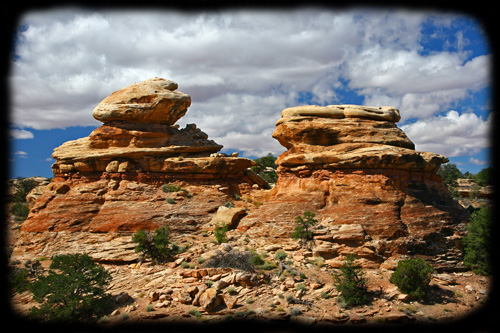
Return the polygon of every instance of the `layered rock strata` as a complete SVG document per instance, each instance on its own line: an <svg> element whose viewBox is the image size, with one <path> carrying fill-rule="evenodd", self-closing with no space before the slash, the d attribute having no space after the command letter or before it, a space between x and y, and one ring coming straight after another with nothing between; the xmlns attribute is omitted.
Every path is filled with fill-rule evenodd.
<svg viewBox="0 0 500 333"><path fill-rule="evenodd" d="M127 87L113 93L98 104L93 111L94 118L104 123L87 137L67 142L55 149L52 156L57 160L52 167L55 176L63 178L116 178L118 173L121 178L129 179L134 176L142 181L161 179L195 178L202 179L220 178L220 172L224 171L226 178L240 179L253 176L244 171L254 163L249 159L224 156L216 153L224 147L208 139L208 135L197 128L195 124L189 124L181 130L175 123L186 113L191 101L190 96L174 90L178 88L175 82L158 78L154 78ZM253 181L265 185L258 177L253 177Z"/></svg>
<svg viewBox="0 0 500 333"><path fill-rule="evenodd" d="M238 229L256 237L266 236L277 243L281 237L289 237L295 225L294 218L309 210L315 213L319 223L316 230L313 254L322 256L333 265L340 264L342 257L353 252L366 267L378 267L391 258L407 255L423 255L434 261L437 268L454 269L460 266L461 256L459 241L468 213L452 199L442 180L436 173L442 163L449 162L446 157L438 154L415 151L413 142L395 124L400 119L399 110L391 107L369 107L350 105L333 105L324 107L316 106L293 107L283 110L273 135L287 150L277 158L278 183L260 209L249 214L240 221Z"/></svg>
<svg viewBox="0 0 500 333"><path fill-rule="evenodd" d="M26 258L63 252L87 252L95 258L101 260L130 260L137 257L134 253L130 234L140 229L154 229L168 224L174 232L188 232L197 230L205 223L209 222L217 209L235 195L249 189L254 183L266 188L267 183L246 169L256 164L249 159L217 153L222 148L192 123L181 129L176 123L186 112L191 102L190 96L178 91L176 82L154 78L127 87L111 94L94 109L93 116L104 123L87 137L67 142L54 149L53 156L56 160L52 168L55 176L34 205L27 219L22 225L20 238L14 250L13 257Z"/></svg>

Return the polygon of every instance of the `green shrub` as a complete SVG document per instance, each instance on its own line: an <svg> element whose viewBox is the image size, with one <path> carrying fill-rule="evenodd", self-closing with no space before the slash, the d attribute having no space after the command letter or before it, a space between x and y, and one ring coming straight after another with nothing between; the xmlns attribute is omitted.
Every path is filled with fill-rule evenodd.
<svg viewBox="0 0 500 333"><path fill-rule="evenodd" d="M467 234L462 240L465 254L464 257L464 265L478 274L487 275L491 274L492 270L490 259L490 254L492 250L491 227L492 218L491 209L486 206L483 206L472 214L470 220L467 226Z"/></svg>
<svg viewBox="0 0 500 333"><path fill-rule="evenodd" d="M25 203L17 202L16 201L11 208L10 212L14 215L16 220L21 222L25 220L26 220L30 210L29 209Z"/></svg>
<svg viewBox="0 0 500 333"><path fill-rule="evenodd" d="M171 244L170 241L170 228L166 225L155 230L153 235L150 231L138 230L132 237L132 241L138 244L135 248L135 252L141 252L144 257L148 257L155 263L160 263L171 259L174 254L178 251L178 247Z"/></svg>
<svg viewBox="0 0 500 333"><path fill-rule="evenodd" d="M9 279L10 285L13 290L20 293L29 289L30 283L29 277L29 273L27 269L20 269L15 267L14 266L10 272L9 277Z"/></svg>
<svg viewBox="0 0 500 333"><path fill-rule="evenodd" d="M229 286L231 287L226 288L226 290L230 295L234 295L238 293L237 292L233 286Z"/></svg>
<svg viewBox="0 0 500 333"><path fill-rule="evenodd" d="M282 260L286 259L287 255L288 254L284 251L281 250L279 251L275 254L275 259L278 260L282 261Z"/></svg>
<svg viewBox="0 0 500 333"><path fill-rule="evenodd" d="M306 289L307 289L305 284L304 283L300 283L295 286L295 287L297 291L302 291L300 290L306 291Z"/></svg>
<svg viewBox="0 0 500 333"><path fill-rule="evenodd" d="M181 186L178 186L174 184L165 184L161 187L163 191L164 192L168 193L173 192L177 192L182 190Z"/></svg>
<svg viewBox="0 0 500 333"><path fill-rule="evenodd" d="M352 307L362 305L368 303L368 296L366 284L366 278L364 277L364 273L362 269L354 264L354 255L348 255L340 269L340 274L334 276L335 286L340 295L338 296L340 304L345 304L346 307Z"/></svg>
<svg viewBox="0 0 500 333"><path fill-rule="evenodd" d="M264 270L271 270L276 268L277 267L276 264L272 263L268 261L265 261L264 264L261 265L257 268Z"/></svg>
<svg viewBox="0 0 500 333"><path fill-rule="evenodd" d="M328 299L330 298L330 294L324 291L323 290L320 294L320 296L324 299Z"/></svg>
<svg viewBox="0 0 500 333"><path fill-rule="evenodd" d="M224 224L222 226L218 225L216 225L214 231L214 235L218 244L221 244L227 242L227 238L226 234L228 230L228 226Z"/></svg>
<svg viewBox="0 0 500 333"><path fill-rule="evenodd" d="M101 266L97 264L86 254L55 255L47 275L41 275L30 286L30 290L33 294L33 299L42 305L30 309L30 316L39 319L53 321L87 321L98 318L109 312L113 302L110 297L105 291L111 280L111 275Z"/></svg>
<svg viewBox="0 0 500 333"><path fill-rule="evenodd" d="M319 267L323 267L325 264L325 259L323 257L319 256L317 257L316 258L313 263L315 263L313 264Z"/></svg>
<svg viewBox="0 0 500 333"><path fill-rule="evenodd" d="M425 296L425 290L428 286L431 280L431 276L434 271L433 267L422 259L419 258L415 259L400 260L395 271L390 278L390 282L397 286L399 290L413 298L420 299Z"/></svg>
<svg viewBox="0 0 500 333"><path fill-rule="evenodd" d="M196 317L199 318L201 317L201 313L195 308L191 308L188 313L191 315Z"/></svg>
<svg viewBox="0 0 500 333"><path fill-rule="evenodd" d="M264 264L265 263L261 256L257 254L254 254L250 259L250 261L253 265L258 266L260 266Z"/></svg>
<svg viewBox="0 0 500 333"><path fill-rule="evenodd" d="M170 204L175 204L175 200L174 199L169 197L170 198L166 198L166 202Z"/></svg>
<svg viewBox="0 0 500 333"><path fill-rule="evenodd" d="M302 246L309 242L313 241L313 232L309 229L319 221L315 219L314 220L315 214L310 211L306 211L302 216L298 216L295 218L296 224L295 230L292 234L292 239L300 239Z"/></svg>

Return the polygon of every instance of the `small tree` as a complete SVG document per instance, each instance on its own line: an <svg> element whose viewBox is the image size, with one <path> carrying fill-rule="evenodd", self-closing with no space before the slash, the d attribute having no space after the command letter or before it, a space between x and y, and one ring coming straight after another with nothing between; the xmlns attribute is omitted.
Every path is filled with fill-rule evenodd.
<svg viewBox="0 0 500 333"><path fill-rule="evenodd" d="M456 188L458 187L457 178L463 178L464 176L460 171L455 164L447 163L442 165L441 164L439 171L436 173L441 176L443 180L444 185L446 185L452 196L454 198L460 197L460 195Z"/></svg>
<svg viewBox="0 0 500 333"><path fill-rule="evenodd" d="M19 202L15 202L11 208L10 212L14 215L16 221L21 222L25 221L30 211L26 203Z"/></svg>
<svg viewBox="0 0 500 333"><path fill-rule="evenodd" d="M491 225L492 215L490 210L487 206L483 206L472 214L470 220L467 226L467 234L462 240L465 254L464 257L464 262L465 266L471 269L476 273L484 275L487 275L491 273L491 266L489 254L492 252Z"/></svg>
<svg viewBox="0 0 500 333"><path fill-rule="evenodd" d="M292 234L292 239L300 239L302 246L313 240L313 234L310 228L314 225L318 223L318 220L314 219L315 214L310 211L306 211L302 216L298 216L295 218L296 224L295 230Z"/></svg>
<svg viewBox="0 0 500 333"><path fill-rule="evenodd" d="M276 158L270 153L267 154L269 155L259 158L253 160L258 164L249 168L251 171L257 174L265 180L270 183L275 183L278 179L276 171L277 166L275 163ZM270 168L275 169L272 171L266 168Z"/></svg>
<svg viewBox="0 0 500 333"><path fill-rule="evenodd" d="M490 185L494 182L492 182L493 174L493 170L492 166L487 168L483 169L475 175L473 177L475 180L478 186L483 186Z"/></svg>
<svg viewBox="0 0 500 333"><path fill-rule="evenodd" d="M22 269L14 267L11 267L9 273L9 280L11 288L16 292L20 292L19 293L24 291L29 290L30 284L30 280L29 271L26 269Z"/></svg>
<svg viewBox="0 0 500 333"><path fill-rule="evenodd" d="M221 244L227 242L227 238L226 234L228 230L228 225L224 224L222 226L218 225L215 226L214 231L214 235L218 244Z"/></svg>
<svg viewBox="0 0 500 333"><path fill-rule="evenodd" d="M101 266L95 263L91 257L86 254L55 255L47 275L42 275L30 285L29 289L33 294L34 300L41 303L41 307L34 307L30 309L30 315L38 319L53 321L87 321L105 314L109 311L112 302L110 297L105 291L111 279L111 275Z"/></svg>
<svg viewBox="0 0 500 333"><path fill-rule="evenodd" d="M170 243L170 228L166 225L155 230L153 235L150 231L138 230L132 237L132 241L138 244L135 248L135 252L142 252L144 257L149 257L155 264L167 261L175 254L178 249L175 245Z"/></svg>
<svg viewBox="0 0 500 333"><path fill-rule="evenodd" d="M339 296L339 303L344 304L348 307L352 307L362 305L368 303L368 298L366 282L362 268L354 264L355 256L352 254L347 256L344 263L340 268L340 274L334 276L335 286L340 295Z"/></svg>
<svg viewBox="0 0 500 333"><path fill-rule="evenodd" d="M390 278L390 282L396 285L402 292L410 295L410 297L417 299L422 299L426 293L425 291L430 282L432 274L434 271L433 267L421 258L401 260L399 261L395 271Z"/></svg>

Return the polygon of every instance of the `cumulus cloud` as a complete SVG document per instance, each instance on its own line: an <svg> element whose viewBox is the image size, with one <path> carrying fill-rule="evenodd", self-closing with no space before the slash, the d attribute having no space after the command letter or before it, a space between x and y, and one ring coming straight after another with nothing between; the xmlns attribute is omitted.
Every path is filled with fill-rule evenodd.
<svg viewBox="0 0 500 333"><path fill-rule="evenodd" d="M492 122L492 114L485 120L473 113L468 113L460 114L456 111L451 110L445 115L424 119L411 124L400 126L407 135L415 144L417 150L439 153L449 157L454 157L475 154L481 150L490 146L490 130Z"/></svg>
<svg viewBox="0 0 500 333"><path fill-rule="evenodd" d="M12 95L11 120L13 126L21 128L46 129L74 126L99 126L99 122L93 119L91 112L100 101L114 91L152 77L161 77L177 81L180 91L192 95L192 105L180 124L194 123L225 148L257 152L250 144L259 144L265 152L279 153L281 147L271 137L275 122L284 108L298 105L304 91L310 95L308 103L327 104L349 103L337 91L352 89L362 96L366 105L390 105L400 108L403 121L410 118L430 119L453 103L488 84L489 55L468 59L463 49L468 41L457 33L456 49L426 54L421 53L422 23L429 21L429 13L417 12L365 10L335 11L302 8L298 10L280 11L233 10L220 12L132 11L114 11L59 10L27 13L22 19L10 79ZM433 15L432 22L436 25L449 25L456 17L448 15Z"/></svg>
<svg viewBox="0 0 500 333"><path fill-rule="evenodd" d="M460 53L453 54L445 53L424 56L419 54L417 50L408 51L404 50L397 51L384 49L377 45L361 53L349 62L348 69L349 76L351 77L350 86L359 90L361 94L368 97L364 100L369 104L379 105L381 101L388 102L402 110L402 121L411 118L426 118L442 110L453 102L464 98L472 91L476 91L484 87L489 81L490 57L485 55L476 57L464 63Z"/></svg>
<svg viewBox="0 0 500 333"><path fill-rule="evenodd" d="M11 129L9 133L9 135L11 138L18 139L32 139L34 138L34 134L31 132L26 130L18 129Z"/></svg>
<svg viewBox="0 0 500 333"><path fill-rule="evenodd" d="M477 159L477 158L472 157L469 159L469 163L476 165L484 165L488 162L486 161Z"/></svg>

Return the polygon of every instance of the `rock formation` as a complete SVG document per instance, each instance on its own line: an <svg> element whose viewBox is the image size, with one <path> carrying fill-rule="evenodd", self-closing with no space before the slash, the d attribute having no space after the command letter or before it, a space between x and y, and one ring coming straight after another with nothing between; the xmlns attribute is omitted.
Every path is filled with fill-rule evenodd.
<svg viewBox="0 0 500 333"><path fill-rule="evenodd" d="M54 177L36 202L21 229L21 235L13 253L13 257L28 258L38 255L50 255L57 252L88 252L95 258L101 260L136 260L130 234L140 229L154 229L167 224L175 231L181 232L197 230L201 225L210 221L212 213L236 194L240 195L254 184L266 187L267 183L246 169L256 163L248 159L216 153L222 148L192 123L181 129L175 124L186 112L192 100L189 95L176 91L177 83L168 80L153 78L127 87L113 93L102 101L93 111L94 117L104 123L87 137L67 142L54 149L53 156L56 160L53 166ZM176 185L170 189L166 185L171 183Z"/></svg>
<svg viewBox="0 0 500 333"><path fill-rule="evenodd" d="M176 91L177 83L168 80L153 78L130 86L113 93L102 101L93 111L94 118L105 123L87 137L65 143L54 150L53 157L57 160L53 167L54 176L67 179L82 178L138 179L142 181L156 182L172 179L211 179L220 178L221 171L225 172L227 178L239 179L253 177L245 170L254 162L244 158L217 156L211 157L223 147L212 140L194 124L189 124L182 130L174 123L184 115L191 102L189 95ZM260 181L254 176L253 182Z"/></svg>
<svg viewBox="0 0 500 333"><path fill-rule="evenodd" d="M392 266L402 255L425 255L440 269L455 269L461 266L460 240L468 213L452 199L437 172L441 164L449 160L440 154L416 151L413 143L396 124L401 119L397 108L344 105L294 107L283 110L273 135L287 150L277 158L278 183L271 191L253 191L254 187L266 188L267 183L246 169L256 163L250 160L217 153L222 148L192 123L181 129L175 124L186 112L191 103L190 96L177 91L177 84L171 81L155 78L122 89L105 98L93 111L94 117L104 123L87 137L65 143L54 150L53 180L38 198L21 229L20 237L13 251L13 258L29 258L61 252L87 252L97 260L133 261L137 258L130 235L139 229L154 229L168 224L175 233L195 232L223 222L250 238L262 239L263 244L272 246L289 238L295 226L295 218L307 211L314 212L319 222L315 229L315 242L310 255L322 256L333 267L340 265L345 255L354 253L365 267ZM221 207L226 203L242 196L255 199L256 207L249 207L242 201L234 208Z"/></svg>
<svg viewBox="0 0 500 333"><path fill-rule="evenodd" d="M436 267L451 269L461 265L459 240L467 214L450 196L440 177L436 173L442 163L449 162L446 157L438 154L415 151L413 142L395 124L400 119L399 110L391 107L370 107L350 105L333 105L325 107L313 106L294 107L283 110L273 135L287 150L277 158L278 183L260 209L249 214L240 221L238 230L255 237L267 237L270 242L277 242L284 237L289 237L295 225L294 218L309 210L315 213L319 223L316 229L313 253L330 260L330 265L340 264L343 256L353 252L366 267L377 267L382 264L389 265L397 257L407 255L423 255L434 261Z"/></svg>

